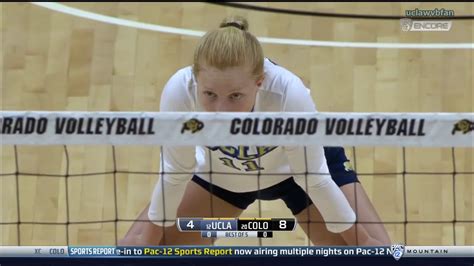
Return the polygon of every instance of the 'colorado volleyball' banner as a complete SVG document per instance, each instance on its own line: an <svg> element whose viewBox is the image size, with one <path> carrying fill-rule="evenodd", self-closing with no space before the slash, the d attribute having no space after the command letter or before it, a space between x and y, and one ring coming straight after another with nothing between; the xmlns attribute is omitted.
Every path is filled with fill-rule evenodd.
<svg viewBox="0 0 474 266"><path fill-rule="evenodd" d="M156 145L211 145L242 145L275 146L286 145L363 146L371 145L396 146L470 147L474 147L474 113L231 113L163 112L34 112L30 111L18 112L2 111L0 115L0 133L2 145L19 144L43 145L64 144Z"/></svg>

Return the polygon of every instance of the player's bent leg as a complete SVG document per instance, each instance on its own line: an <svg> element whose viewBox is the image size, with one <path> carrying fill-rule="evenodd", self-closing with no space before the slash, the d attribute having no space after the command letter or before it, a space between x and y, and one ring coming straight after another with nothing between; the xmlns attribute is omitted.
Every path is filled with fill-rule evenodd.
<svg viewBox="0 0 474 266"><path fill-rule="evenodd" d="M149 221L148 214L150 203L141 213L135 222L134 222L129 230L124 237L124 238L119 240L118 243L119 246L143 246L158 245L163 233L163 227L158 226Z"/></svg>
<svg viewBox="0 0 474 266"><path fill-rule="evenodd" d="M390 245L391 243L390 238L374 207L364 190L361 184L357 182L353 182L342 186L341 189L346 197L351 206L356 213L358 223L353 238L356 239L356 243L362 243L365 241L361 238L366 237L363 234L357 235L357 231L363 229L377 243L381 245ZM314 245L347 245L343 238L338 234L328 231L326 227L323 219L319 211L314 204L310 204L307 208L296 215L298 222Z"/></svg>
<svg viewBox="0 0 474 266"><path fill-rule="evenodd" d="M339 234L332 233L326 229L326 224L319 211L312 202L305 190L295 182L293 178L284 181L277 185L276 194L280 194L283 189L284 191L283 195L281 198L294 215L303 230L314 245L321 245L325 246L334 245L346 245L346 243Z"/></svg>
<svg viewBox="0 0 474 266"><path fill-rule="evenodd" d="M187 186L186 191L178 209L177 217L239 217L243 211L243 209L238 208L218 197L212 194L191 180ZM198 232L180 232L175 226L165 228L160 245L211 245L214 241L210 238L201 238L201 234Z"/></svg>
<svg viewBox="0 0 474 266"><path fill-rule="evenodd" d="M335 246L346 245L346 243L340 235L336 233L333 233L327 230L324 220L321 215L319 211L313 203L305 209L299 213L295 215L299 225L301 226L303 230L314 245L319 246Z"/></svg>
<svg viewBox="0 0 474 266"><path fill-rule="evenodd" d="M362 226L369 235L372 238L378 242L382 245L391 245L391 241L389 236L383 224L374 207L361 184L357 182L353 182L342 186L340 188L345 195L354 211L356 212L358 227Z"/></svg>

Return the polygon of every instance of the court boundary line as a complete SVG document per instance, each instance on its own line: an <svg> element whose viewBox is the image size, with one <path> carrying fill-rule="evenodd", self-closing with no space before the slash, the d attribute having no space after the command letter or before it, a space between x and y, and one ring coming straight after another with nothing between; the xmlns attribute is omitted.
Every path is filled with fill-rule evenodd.
<svg viewBox="0 0 474 266"><path fill-rule="evenodd" d="M302 16L323 17L329 18L348 19L366 19L377 20L399 20L408 17L401 15L382 15L360 14L338 13L319 12L311 11L305 11L297 9L274 8L272 7L260 6L249 4L245 4L229 2L210 2L204 2L210 4L247 10L279 14ZM468 15L461 15L463 16L443 17L410 17L413 19L427 20L431 19L442 20L470 20L474 19L474 16Z"/></svg>
<svg viewBox="0 0 474 266"><path fill-rule="evenodd" d="M264 37L257 37L261 43L272 44L279 44L305 46L328 47L359 48L371 48L394 49L474 49L474 43L388 43L354 42L326 41L282 38ZM47 2L30 2L31 4L58 12L95 21L138 29L187 36L200 37L206 33L202 31L165 26L141 22L99 14L84 10L67 6L59 3Z"/></svg>

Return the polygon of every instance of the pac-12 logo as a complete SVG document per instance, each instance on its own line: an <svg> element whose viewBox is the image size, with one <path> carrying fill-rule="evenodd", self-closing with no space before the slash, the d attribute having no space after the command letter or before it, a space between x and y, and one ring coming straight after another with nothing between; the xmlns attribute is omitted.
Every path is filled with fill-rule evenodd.
<svg viewBox="0 0 474 266"><path fill-rule="evenodd" d="M405 247L403 246L405 245L397 244L393 244L392 246L391 244L391 249L392 255L397 261L403 256Z"/></svg>
<svg viewBox="0 0 474 266"><path fill-rule="evenodd" d="M182 135L185 131L191 131L193 134L203 129L204 125L205 124L197 119L193 118L183 123L183 126L181 131Z"/></svg>
<svg viewBox="0 0 474 266"><path fill-rule="evenodd" d="M454 135L457 131L461 131L464 134L474 130L474 122L471 121L467 119L465 119L458 121L454 126L452 131L452 135Z"/></svg>

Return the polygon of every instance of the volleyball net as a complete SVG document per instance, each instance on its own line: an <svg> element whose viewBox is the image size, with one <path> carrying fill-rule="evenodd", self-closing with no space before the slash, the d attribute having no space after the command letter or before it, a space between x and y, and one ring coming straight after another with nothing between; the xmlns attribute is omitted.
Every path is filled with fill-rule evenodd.
<svg viewBox="0 0 474 266"><path fill-rule="evenodd" d="M225 147L236 152L250 152L240 147L256 147L256 151L278 146L343 146L354 169L381 215L381 219L397 242L413 245L421 232L430 232L426 244L473 245L474 219L474 167L474 113L171 113L133 112L15 112L5 111L0 113L1 153L2 210L0 224L2 231L2 245L29 245L33 226L48 228L45 232L65 235L54 243L33 242L37 244L95 244L116 244L122 235L119 228L128 226L135 220L136 211L126 210L132 208L144 209L145 205L138 207L123 206L134 193L149 201L153 184L145 182L138 176L151 177L155 183L163 172L159 169L162 146L192 146ZM95 225L92 230L108 225L111 233L106 236L88 233L89 241L70 236L74 228L82 225ZM267 174L259 171L245 171L249 161L236 159L226 163L248 175L254 175L257 181ZM74 184L79 179L88 179L94 187L94 178L105 177L106 181L95 183L107 198L87 190L98 191L94 188ZM57 195L42 195L42 187L49 192L48 181L39 178L54 179ZM106 147L88 157L84 155L84 147ZM128 162L133 159L144 168L128 167ZM266 216L259 202L255 216ZM75 202L78 190L82 190L81 203ZM141 188L132 190L126 188L140 183ZM306 171L302 175L330 173L310 173ZM144 152L137 147L147 148L149 152ZM214 174L212 167L206 174ZM297 173L286 173L291 176ZM33 183L31 177L36 177Z"/></svg>

